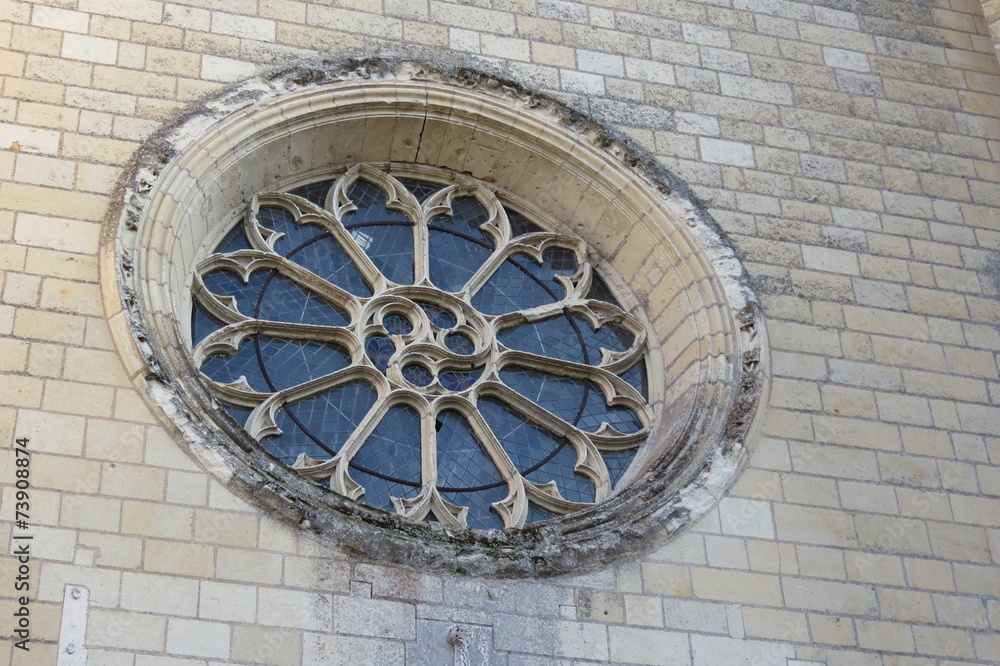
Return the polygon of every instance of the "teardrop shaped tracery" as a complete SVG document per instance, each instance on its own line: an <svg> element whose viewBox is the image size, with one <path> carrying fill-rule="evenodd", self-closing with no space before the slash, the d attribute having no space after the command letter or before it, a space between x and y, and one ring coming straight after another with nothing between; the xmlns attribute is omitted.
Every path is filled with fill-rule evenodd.
<svg viewBox="0 0 1000 666"><path fill-rule="evenodd" d="M594 273L581 241L544 230L482 184L450 173L439 175L445 184L412 177L399 178L362 164L333 180L310 184L288 192L260 194L201 264L195 280L191 327L195 361L225 407L269 452L311 479L371 505L416 519L484 528L512 527L571 512L605 499L622 480L652 421L646 395L644 330L636 318L622 308L606 282Z"/></svg>

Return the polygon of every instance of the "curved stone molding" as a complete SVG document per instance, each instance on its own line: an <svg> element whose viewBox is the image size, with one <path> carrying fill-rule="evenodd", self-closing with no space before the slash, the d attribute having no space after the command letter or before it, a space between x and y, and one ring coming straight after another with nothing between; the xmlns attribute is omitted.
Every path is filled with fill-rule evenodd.
<svg viewBox="0 0 1000 666"><path fill-rule="evenodd" d="M482 73L408 61L356 60L307 64L238 85L202 105L148 141L137 154L109 213L102 249L102 289L117 344L135 384L193 454L223 482L336 547L384 561L489 576L517 577L579 572L652 547L706 513L733 482L754 438L768 384L766 331L746 273L718 229L683 184L623 138L550 99ZM339 495L274 460L221 409L197 364L209 345L232 349L233 339L224 336L190 350L191 293L202 294L197 268L243 211L269 201L263 193L286 191L361 164L378 172L394 164L469 175L560 236L579 239L587 257L619 294L635 294L624 320L645 337L649 362L648 440L620 488L600 504L522 528L479 531L453 525L415 521L354 502L346 479ZM259 232L249 238L258 251L216 260L243 274L275 260L266 254L269 239ZM222 300L210 299L212 311L239 330L239 313ZM257 435L271 427L264 409L248 428ZM583 307L579 313L597 321L614 314ZM332 289L282 267L312 289ZM539 253L546 247L543 237L519 251ZM334 212L343 202L335 192L326 207ZM495 227L496 238L510 246L502 224ZM233 396L246 398L245 388L228 386ZM629 393L609 379L608 392ZM323 215L302 208L297 215ZM414 515L424 508L401 507Z"/></svg>

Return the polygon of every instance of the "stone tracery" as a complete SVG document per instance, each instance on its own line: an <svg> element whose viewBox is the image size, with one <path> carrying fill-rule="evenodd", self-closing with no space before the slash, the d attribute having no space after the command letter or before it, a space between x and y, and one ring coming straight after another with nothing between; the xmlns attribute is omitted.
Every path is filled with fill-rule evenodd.
<svg viewBox="0 0 1000 666"><path fill-rule="evenodd" d="M353 166L328 188L319 183L286 193L255 196L243 220L198 267L195 279L194 358L221 400L254 438L305 476L340 493L415 519L483 527L515 527L552 515L563 515L608 498L646 435L653 417L644 397L645 331L637 319L622 309L589 262L584 243L565 235L544 231L501 202L484 184L449 173L430 174L446 184L395 176L369 165ZM336 432L315 433L299 412L338 414ZM278 359L289 367L301 358L293 372L272 368Z"/></svg>

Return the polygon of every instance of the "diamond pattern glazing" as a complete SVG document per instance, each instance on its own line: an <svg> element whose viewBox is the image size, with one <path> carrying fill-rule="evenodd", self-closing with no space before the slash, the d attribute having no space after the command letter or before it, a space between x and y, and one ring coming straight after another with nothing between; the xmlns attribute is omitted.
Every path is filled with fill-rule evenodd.
<svg viewBox="0 0 1000 666"><path fill-rule="evenodd" d="M505 205L482 183L449 173L443 186L414 177L400 178L361 164L338 177L283 193L260 194L247 214L200 264L190 323L197 362L225 408L269 452L310 479L370 505L416 519L483 529L513 527L566 514L606 498L626 473L652 419L646 399L644 330L587 262L587 250L579 241L547 230Z"/></svg>

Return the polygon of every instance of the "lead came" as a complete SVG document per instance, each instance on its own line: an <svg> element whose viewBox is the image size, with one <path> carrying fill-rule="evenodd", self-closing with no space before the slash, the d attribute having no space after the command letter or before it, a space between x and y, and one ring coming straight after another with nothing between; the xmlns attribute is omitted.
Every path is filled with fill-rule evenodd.
<svg viewBox="0 0 1000 666"><path fill-rule="evenodd" d="M361 164L334 180L311 184L286 193L258 194L242 219L199 266L192 319L195 360L228 411L272 454L309 478L347 496L411 518L479 528L507 528L572 512L609 497L646 438L652 415L645 396L645 334L638 321L624 310L587 260L586 248L575 238L546 231L504 203L483 184L449 173L403 179Z"/></svg>

